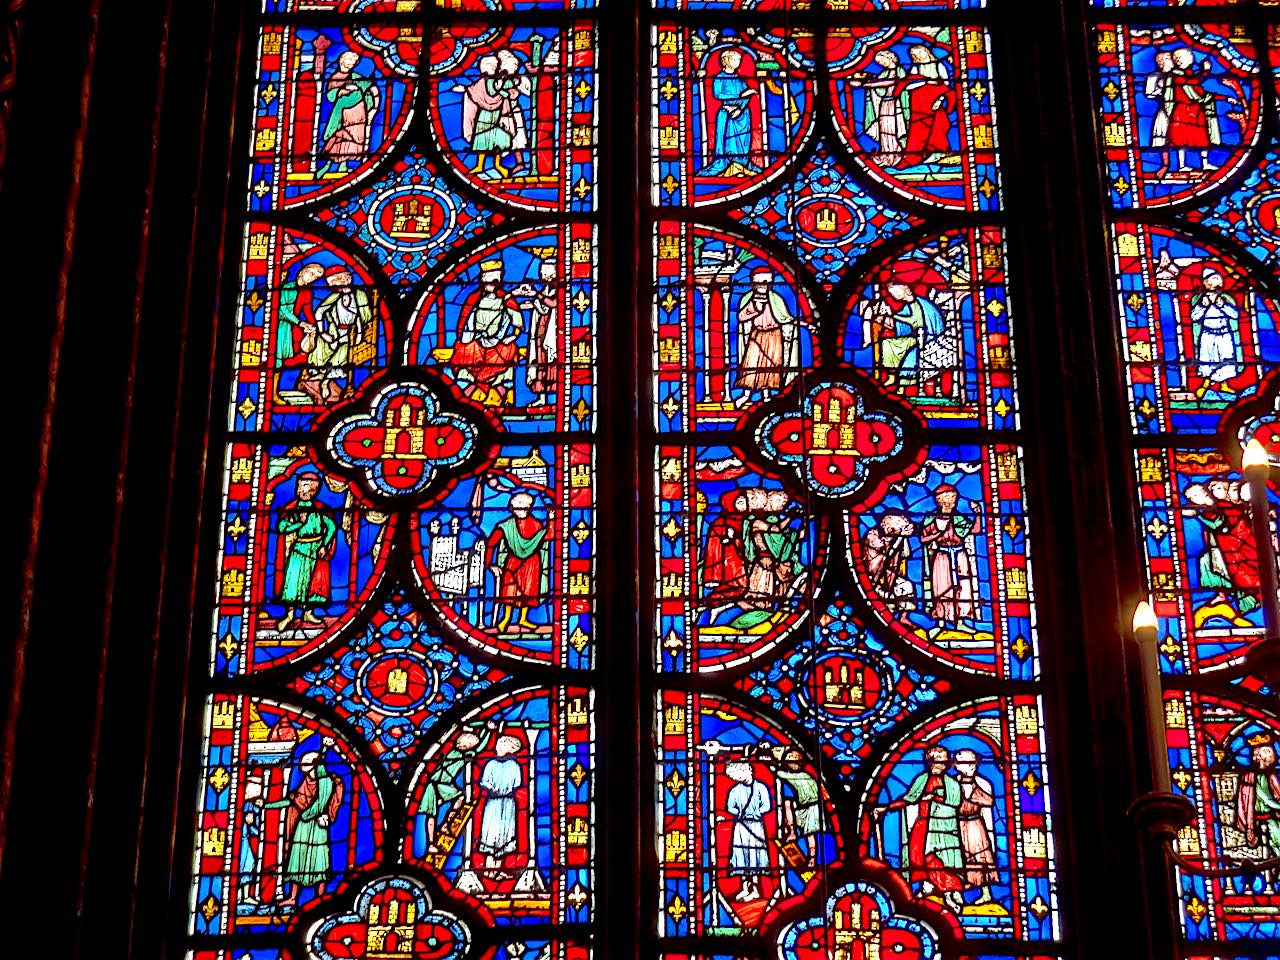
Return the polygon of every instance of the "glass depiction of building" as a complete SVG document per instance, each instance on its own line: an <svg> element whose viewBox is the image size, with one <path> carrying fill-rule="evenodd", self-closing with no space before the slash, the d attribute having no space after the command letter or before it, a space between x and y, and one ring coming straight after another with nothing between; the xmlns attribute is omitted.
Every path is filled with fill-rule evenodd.
<svg viewBox="0 0 1280 960"><path fill-rule="evenodd" d="M97 370L122 370L116 506L103 573L103 650L78 673L58 653L52 565L69 547L77 475L66 405L93 410L92 339L73 310L126 292L69 254L40 465L32 474L33 530L7 740L2 894L17 908L36 897L16 879L43 856L27 828L41 807L91 797L65 896L67 947L204 960L573 960L627 956L681 960L1045 960L1083 956L1280 957L1280 712L1258 649L1266 636L1277 495L1240 467L1249 440L1280 458L1277 124L1280 6L1263 0L1060 0L1033 11L1012 0L271 0L174 11L157 0L158 111L135 124L163 146L138 175L141 258L128 351L102 354ZM59 671L69 671L88 730L67 798L52 798L31 758ZM128 29L108 16L88 28L84 72L97 86L77 149L105 168L112 126L99 118ZM68 180L70 250L109 233L109 200L87 171L82 201ZM1142 598L1154 609L1154 642L1135 644L1127 623ZM22 13L20 45L55 35L44 14ZM31 58L18 61L14 129L30 129L21 98ZM163 282L186 307L166 340ZM26 202L7 172L0 206L18 215ZM134 649L119 633L150 621L154 639ZM129 542L149 500L164 508ZM199 116L176 102L199 90Z"/></svg>

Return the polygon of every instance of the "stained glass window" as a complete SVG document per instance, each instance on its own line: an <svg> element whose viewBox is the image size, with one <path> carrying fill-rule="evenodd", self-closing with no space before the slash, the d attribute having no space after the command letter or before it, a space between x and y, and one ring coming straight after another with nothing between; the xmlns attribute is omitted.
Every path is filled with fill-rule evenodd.
<svg viewBox="0 0 1280 960"><path fill-rule="evenodd" d="M1190 953L1235 955L1231 943L1280 935L1280 899L1273 874L1212 875L1278 853L1267 812L1280 727L1272 692L1242 669L1244 654L1263 633L1258 545L1251 527L1250 492L1240 470L1242 444L1256 436L1275 452L1277 376L1276 221L1272 213L1276 148L1272 123L1278 74L1276 15L1261 3L1262 16L1243 16L1228 8L1184 23L1175 11L1151 11L1122 20L1097 10L1093 31L1104 168L1110 197L1112 264L1129 410L1131 463L1148 588L1160 622L1158 649L1165 682L1164 719L1173 790L1194 802L1198 817L1177 837L1176 850L1191 867L1175 871L1178 922Z"/></svg>
<svg viewBox="0 0 1280 960"><path fill-rule="evenodd" d="M357 956L587 960L622 911L637 912L646 956L1052 958L1063 950L1048 718L1033 572L1032 483L1017 363L1022 315L1008 258L999 109L1005 85L983 0L847 0L809 18L806 4L657 0L640 14L639 57L581 0L264 0L256 39L225 445L213 452L223 477L189 925L192 959L315 960ZM1239 117L1224 121L1215 170L1165 186L1126 139L1111 157L1146 203L1170 203L1219 181L1258 139L1260 70L1228 31L1214 32L1212 82L1240 92ZM1207 245L1202 230L1169 251L1190 281ZM1220 256L1221 298L1246 297L1245 268ZM605 838L628 816L643 852L639 866ZM627 904L600 894L618 872L638 873L638 896ZM603 129L638 127L631 156L601 149ZM1167 368L1180 340L1162 326L1148 336ZM1163 371L1148 403L1174 416ZM606 266L637 250L638 278ZM627 76L635 88L601 94L607 76ZM640 741L616 718L639 707ZM1153 225L1133 234L1135 244L1162 244ZM1197 655L1231 656L1226 640ZM1261 294L1247 308L1270 317Z"/></svg>

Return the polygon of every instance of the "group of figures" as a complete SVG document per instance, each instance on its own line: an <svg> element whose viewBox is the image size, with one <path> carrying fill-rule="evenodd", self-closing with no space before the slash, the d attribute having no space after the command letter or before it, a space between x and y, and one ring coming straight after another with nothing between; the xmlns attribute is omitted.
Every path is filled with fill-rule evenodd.
<svg viewBox="0 0 1280 960"><path fill-rule="evenodd" d="M920 608L922 595L928 597L928 616L934 623L934 635L945 629L972 631L978 612L979 597L974 556L974 534L981 518L970 511L957 511L961 496L956 488L946 483L932 488L937 510L918 520L899 510L889 510L881 514L875 527L862 537L866 570L874 590L894 616L909 624L911 614ZM911 575L915 565L910 561L917 550L923 551L927 582L919 582Z"/></svg>
<svg viewBox="0 0 1280 960"><path fill-rule="evenodd" d="M992 783L979 774L979 755L973 749L959 749L953 754L943 745L933 745L924 750L926 769L917 776L901 796L874 810L878 831L889 814L897 813L902 835L898 849L908 879L923 897L938 893L957 911L963 909L967 892L976 890L975 907L993 903L991 885L1001 882L996 866L993 809L997 795ZM883 835L877 845L885 850Z"/></svg>

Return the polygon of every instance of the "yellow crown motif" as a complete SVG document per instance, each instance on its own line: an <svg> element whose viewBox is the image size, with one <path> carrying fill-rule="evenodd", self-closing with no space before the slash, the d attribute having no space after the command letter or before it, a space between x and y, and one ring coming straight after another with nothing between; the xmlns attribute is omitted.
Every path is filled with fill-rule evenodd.
<svg viewBox="0 0 1280 960"><path fill-rule="evenodd" d="M1247 739L1248 745L1252 747L1271 745L1273 742L1273 737L1268 733L1263 732L1252 736Z"/></svg>
<svg viewBox="0 0 1280 960"><path fill-rule="evenodd" d="M480 266L481 272L500 271L503 269L503 262L498 259L489 259L481 262Z"/></svg>

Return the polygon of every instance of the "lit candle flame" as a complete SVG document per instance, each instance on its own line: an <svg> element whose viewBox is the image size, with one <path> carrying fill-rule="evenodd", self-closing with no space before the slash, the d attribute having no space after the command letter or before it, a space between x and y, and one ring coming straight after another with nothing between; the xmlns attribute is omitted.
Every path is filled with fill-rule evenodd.
<svg viewBox="0 0 1280 960"><path fill-rule="evenodd" d="M1266 447L1254 436L1245 446L1242 461L1242 466L1245 471L1260 468L1269 468L1270 464L1269 456Z"/></svg>
<svg viewBox="0 0 1280 960"><path fill-rule="evenodd" d="M1144 631L1155 631L1158 627L1158 621L1150 602L1143 600L1136 605L1133 615L1132 626L1134 633L1140 635Z"/></svg>

